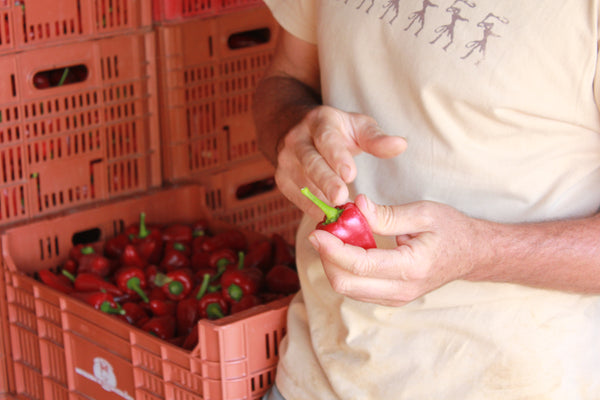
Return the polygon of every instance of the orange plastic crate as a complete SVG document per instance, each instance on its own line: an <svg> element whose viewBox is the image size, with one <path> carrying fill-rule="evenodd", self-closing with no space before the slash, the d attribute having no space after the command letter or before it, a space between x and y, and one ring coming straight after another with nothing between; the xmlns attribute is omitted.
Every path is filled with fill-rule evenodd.
<svg viewBox="0 0 600 400"><path fill-rule="evenodd" d="M152 15L151 4L147 1L127 0L51 0L0 0L0 54L42 47L52 44L63 43L125 33L142 28L150 28L152 24Z"/></svg>
<svg viewBox="0 0 600 400"><path fill-rule="evenodd" d="M3 72L0 82L0 225L57 212L64 209L139 192L161 185L160 158L160 141L155 56L155 36L153 31L140 30L134 33L31 50L0 58L0 68ZM88 71L80 82L45 88L35 88L32 78L48 71L59 71L66 67Z"/></svg>
<svg viewBox="0 0 600 400"><path fill-rule="evenodd" d="M238 10L262 4L262 0L153 0L153 17L155 22L171 22L175 20L181 20L199 17L208 17Z"/></svg>
<svg viewBox="0 0 600 400"><path fill-rule="evenodd" d="M9 338L9 332L7 310L7 305L5 291L4 277L0 273L0 399L14 390L10 385L14 380L12 373L13 373L11 359L11 348Z"/></svg>
<svg viewBox="0 0 600 400"><path fill-rule="evenodd" d="M258 150L251 112L253 91L271 60L279 27L265 5L206 19L199 19L156 27L158 42L158 63L160 82L160 103L162 134L163 178L169 182L183 181L203 175L207 172L231 168L237 163L261 156Z"/></svg>
<svg viewBox="0 0 600 400"><path fill-rule="evenodd" d="M204 206L205 190L197 184L160 190L67 213L7 229L2 233L3 271L6 283L9 328L15 375L15 395L35 399L124 399L259 399L274 382L279 344L284 334L289 297L214 321L199 321L199 345L190 352L156 338L114 317L95 310L83 303L48 287L33 279L29 274L60 265L67 257L75 235L86 234L100 242L114 235L138 219L142 210L146 212L148 220L159 224L190 221L203 217L211 218L212 213ZM216 232L231 227L229 223L212 219L212 227ZM249 242L257 241L260 235L248 232Z"/></svg>

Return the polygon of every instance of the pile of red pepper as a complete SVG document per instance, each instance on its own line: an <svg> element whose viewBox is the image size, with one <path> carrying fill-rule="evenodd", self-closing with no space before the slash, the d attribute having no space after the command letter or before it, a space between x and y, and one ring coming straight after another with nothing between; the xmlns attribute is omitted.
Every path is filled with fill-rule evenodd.
<svg viewBox="0 0 600 400"><path fill-rule="evenodd" d="M140 222L127 227L123 232L101 244L86 245L80 244L72 246L67 260L54 271L42 270L36 274L40 281L53 288L83 301L100 311L108 313L158 337L186 349L193 349L198 342L197 323L201 318L216 319L292 294L299 290L298 276L295 269L294 249L280 234L273 234L251 245L242 231L235 229L212 233L207 220L198 220L191 224L177 223L161 226L147 224L142 212Z"/></svg>

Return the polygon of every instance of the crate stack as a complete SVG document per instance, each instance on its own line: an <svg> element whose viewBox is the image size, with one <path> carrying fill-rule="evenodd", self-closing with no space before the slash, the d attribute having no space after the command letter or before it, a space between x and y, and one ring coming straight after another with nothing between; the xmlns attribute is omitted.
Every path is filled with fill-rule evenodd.
<svg viewBox="0 0 600 400"><path fill-rule="evenodd" d="M278 233L292 244L301 213L275 188L273 167L259 154L251 113L252 93L270 61L279 27L260 0L0 0L0 123L0 233L1 253L0 278L0 398L65 399L259 399L274 382L280 340L285 334L285 320L289 297L216 321L199 322L199 344L192 352L167 343L38 282L36 272L61 266L77 239L100 244L137 220L141 210L155 223L185 222L208 217L215 231L236 227L244 229L250 242Z"/></svg>

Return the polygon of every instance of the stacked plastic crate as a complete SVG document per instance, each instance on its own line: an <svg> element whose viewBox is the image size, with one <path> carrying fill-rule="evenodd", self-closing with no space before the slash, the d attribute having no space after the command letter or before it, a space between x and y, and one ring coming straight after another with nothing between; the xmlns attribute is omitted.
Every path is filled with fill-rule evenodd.
<svg viewBox="0 0 600 400"><path fill-rule="evenodd" d="M156 1L161 7L155 9L161 19L156 22L158 45L158 60L163 162L163 176L166 182L201 182L207 189L207 202L215 215L230 222L266 234L279 233L292 243L301 212L276 189L273 177L273 168L258 151L251 111L253 92L271 59L278 33L278 25L262 1Z"/></svg>
<svg viewBox="0 0 600 400"><path fill-rule="evenodd" d="M270 233L279 233L291 242L301 214L274 187L272 167L258 153L250 111L253 90L269 61L278 31L275 23L261 1L235 0L55 0L50 7L47 0L0 1L0 65L6 73L0 80L0 169L2 173L0 207L2 270L0 276L0 398L5 394L28 399L259 399L274 380L279 343L285 332L288 297L220 320L199 322L199 344L190 352L135 328L40 283L35 278L37 271L59 267L76 241L101 243L138 219L141 210L156 224L210 218L216 231L233 226L245 228L250 242Z"/></svg>
<svg viewBox="0 0 600 400"><path fill-rule="evenodd" d="M160 168L160 139L156 71L156 43L153 29L151 3L135 0L0 0L0 175L0 225L4 228L24 224L67 210L140 193L162 184ZM64 346L62 332L53 324L60 320L60 312L54 309L45 314L48 298L35 297L36 287L31 281L18 284L19 275L5 270L7 264L3 261L0 295L0 335L0 393L11 393L32 398L66 398L67 381L64 365ZM41 246L32 242L25 246Z"/></svg>

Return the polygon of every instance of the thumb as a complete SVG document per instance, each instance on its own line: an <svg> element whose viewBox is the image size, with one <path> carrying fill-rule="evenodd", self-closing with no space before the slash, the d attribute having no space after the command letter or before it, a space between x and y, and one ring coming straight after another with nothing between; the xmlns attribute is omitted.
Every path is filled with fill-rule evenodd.
<svg viewBox="0 0 600 400"><path fill-rule="evenodd" d="M404 152L407 146L406 138L398 136L393 136L386 134L372 118L355 118L353 122L355 135L355 139L360 149L379 158L392 158Z"/></svg>
<svg viewBox="0 0 600 400"><path fill-rule="evenodd" d="M411 205L399 205L393 206L376 204L371 200L367 198L364 194L359 194L355 200L355 204L363 214L369 225L374 233L385 236L394 236L407 234L411 234L424 231L430 228L425 221L421 221L416 212Z"/></svg>

